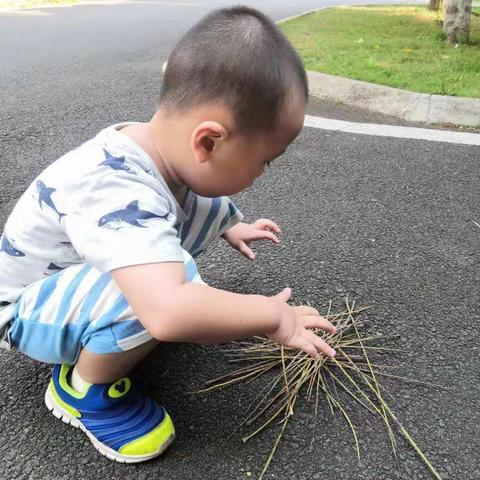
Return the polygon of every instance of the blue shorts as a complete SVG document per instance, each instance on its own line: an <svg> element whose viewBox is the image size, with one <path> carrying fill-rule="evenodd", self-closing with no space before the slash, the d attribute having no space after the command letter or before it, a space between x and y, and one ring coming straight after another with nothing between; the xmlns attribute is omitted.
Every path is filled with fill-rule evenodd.
<svg viewBox="0 0 480 480"><path fill-rule="evenodd" d="M27 286L15 306L11 326L8 332L9 343L14 348L39 361L49 363L76 363L81 349L85 347L90 351L101 354L126 351L147 342L153 338L139 321L128 303L109 273L102 273L89 264L79 264L67 268ZM187 282L202 282L195 263L190 254L184 251Z"/></svg>

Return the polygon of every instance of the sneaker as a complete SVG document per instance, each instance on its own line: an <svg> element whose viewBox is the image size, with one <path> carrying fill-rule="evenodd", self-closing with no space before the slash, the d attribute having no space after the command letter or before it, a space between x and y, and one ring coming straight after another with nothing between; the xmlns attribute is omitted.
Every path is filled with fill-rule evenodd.
<svg viewBox="0 0 480 480"><path fill-rule="evenodd" d="M68 385L67 376L73 367L68 365L55 365L50 382L45 395L46 406L55 416L64 422L82 430L101 454L112 460L124 463L133 463L145 461L160 455L174 441L175 433L172 421L165 409L136 389L129 378L125 377L108 384L91 384L85 393L79 393Z"/></svg>

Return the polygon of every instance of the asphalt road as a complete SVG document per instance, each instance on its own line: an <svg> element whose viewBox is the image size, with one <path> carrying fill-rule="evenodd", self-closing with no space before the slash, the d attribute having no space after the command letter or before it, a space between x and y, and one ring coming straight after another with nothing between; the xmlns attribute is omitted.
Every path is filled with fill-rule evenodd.
<svg viewBox="0 0 480 480"><path fill-rule="evenodd" d="M480 478L479 333L480 228L479 173L480 147L347 134L306 128L297 140L256 185L235 199L249 220L268 216L283 227L281 246L258 245L258 259L251 264L220 242L200 260L201 273L209 284L236 291L272 294L289 285L297 296L324 307L331 298L338 307L345 295L373 308L368 315L368 330L401 336L397 343L406 352L386 358L396 373L449 387L445 390L385 379L389 404L445 479L476 480ZM189 6L194 0L172 6L142 2L137 5L89 6L49 10L49 15L0 15L0 143L0 228L18 197L37 174L54 159L109 124L125 120L147 120L152 112L159 87L161 62L180 33L217 2L201 2L208 8ZM152 395L167 406L179 432L173 448L163 458L136 466L116 464L98 455L83 434L68 427L49 414L42 403L51 368L16 354L0 353L0 479L207 479L231 480L256 478L275 438L272 430L244 445L232 432L255 393L253 387L236 387L207 395L191 394L207 380L227 371L225 354L216 347L168 345L153 353L135 372ZM358 425L362 452L361 465L355 459L351 434L346 424L321 408L314 438L312 405L304 404L293 419L267 479L419 480L432 478L404 440L400 440L398 462L390 453L387 436L381 424L352 404L352 417ZM265 2L252 2L277 18L293 14L296 9L311 9L320 2ZM362 113L353 111L348 117L353 120Z"/></svg>

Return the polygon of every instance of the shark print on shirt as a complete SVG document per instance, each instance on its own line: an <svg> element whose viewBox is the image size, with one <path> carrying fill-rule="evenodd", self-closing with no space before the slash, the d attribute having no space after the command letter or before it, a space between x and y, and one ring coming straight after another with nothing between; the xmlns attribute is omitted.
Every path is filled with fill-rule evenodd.
<svg viewBox="0 0 480 480"><path fill-rule="evenodd" d="M7 254L11 256L18 257L24 257L25 255L24 253L15 248L12 244L8 239L4 233L1 238L0 248L0 252L4 252Z"/></svg>
<svg viewBox="0 0 480 480"><path fill-rule="evenodd" d="M48 266L45 273L44 271L43 273L45 276L49 276L60 271L64 269L64 267L61 267L52 262L48 265Z"/></svg>
<svg viewBox="0 0 480 480"><path fill-rule="evenodd" d="M62 270L62 267L61 267L57 265L52 262L48 265L47 270L56 271Z"/></svg>
<svg viewBox="0 0 480 480"><path fill-rule="evenodd" d="M147 226L139 224L138 220L146 220L156 218L164 219L167 220L169 216L169 211L164 215L157 215L151 212L139 209L138 200L131 201L125 209L115 211L107 214L101 217L98 223L98 226L116 230L129 225L144 228Z"/></svg>
<svg viewBox="0 0 480 480"><path fill-rule="evenodd" d="M40 208L43 209L43 204L45 204L55 211L58 216L59 216L59 222L66 214L58 211L52 199L52 194L57 190L54 188L50 188L45 185L45 183L39 180L36 183L38 194L38 199Z"/></svg>
<svg viewBox="0 0 480 480"><path fill-rule="evenodd" d="M105 154L105 161L101 162L98 166L104 165L109 167L115 170L120 170L128 172L136 175L136 172L132 168L125 164L125 156L120 157L116 157L112 155L105 149L103 149Z"/></svg>

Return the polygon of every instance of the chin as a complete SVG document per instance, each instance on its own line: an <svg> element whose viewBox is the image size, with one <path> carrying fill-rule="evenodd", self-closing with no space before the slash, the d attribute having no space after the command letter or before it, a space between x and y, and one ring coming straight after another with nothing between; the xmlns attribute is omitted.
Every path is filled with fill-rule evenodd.
<svg viewBox="0 0 480 480"><path fill-rule="evenodd" d="M215 197L235 195L243 190L243 188L200 188L190 188L197 194L204 197L214 198Z"/></svg>
<svg viewBox="0 0 480 480"><path fill-rule="evenodd" d="M232 194L223 190L217 189L213 189L195 188L191 187L190 189L195 193L203 197L211 198L230 195Z"/></svg>

